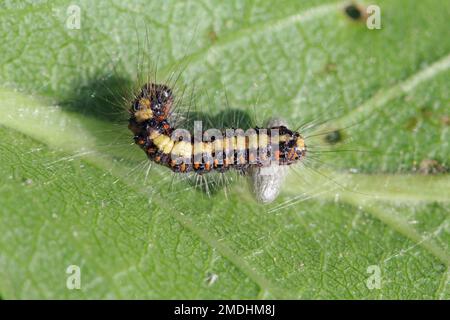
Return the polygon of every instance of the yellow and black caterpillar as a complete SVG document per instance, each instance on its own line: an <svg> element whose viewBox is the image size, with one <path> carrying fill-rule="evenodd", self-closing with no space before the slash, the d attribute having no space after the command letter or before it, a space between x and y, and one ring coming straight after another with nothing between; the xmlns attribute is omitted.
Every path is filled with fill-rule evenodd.
<svg viewBox="0 0 450 320"><path fill-rule="evenodd" d="M215 130L211 135L211 129L203 132L197 137L194 131L194 137L182 129L174 128L170 122L170 115L174 99L173 92L167 85L147 83L142 88L134 100L130 109L129 129L133 132L135 143L145 151L150 160L168 167L175 172L194 172L198 174L203 174L213 171L224 172L230 169L246 172L250 167L265 167L275 163L281 165L290 165L296 163L305 157L306 153L305 141L299 132L293 131L284 126L279 126L268 128L251 128L245 131L241 129L223 129Z"/></svg>

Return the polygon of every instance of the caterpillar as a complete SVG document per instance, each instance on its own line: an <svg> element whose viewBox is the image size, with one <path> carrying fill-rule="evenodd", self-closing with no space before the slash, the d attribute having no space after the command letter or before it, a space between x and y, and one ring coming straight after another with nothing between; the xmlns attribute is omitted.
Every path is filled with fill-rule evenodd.
<svg viewBox="0 0 450 320"><path fill-rule="evenodd" d="M150 160L169 168L174 172L181 173L194 172L200 175L214 171L224 172L232 168L246 174L251 168L267 167L277 164L284 166L291 165L300 161L306 156L307 150L304 139L299 132L293 131L282 125L265 128L258 127L247 129L244 133L243 129L210 129L206 131L195 132L192 138L187 130L174 127L170 118L174 101L173 90L164 84L146 83L135 97L129 110L130 117L128 127L134 135L134 141L147 155Z"/></svg>

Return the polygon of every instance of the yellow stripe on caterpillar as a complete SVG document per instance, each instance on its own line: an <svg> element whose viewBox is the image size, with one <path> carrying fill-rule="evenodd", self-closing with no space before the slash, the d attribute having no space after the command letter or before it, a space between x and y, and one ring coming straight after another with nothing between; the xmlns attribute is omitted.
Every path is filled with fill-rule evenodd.
<svg viewBox="0 0 450 320"><path fill-rule="evenodd" d="M246 144L246 140L247 140L245 136L238 136L234 139L236 139L235 146L236 148L234 149L239 150L243 150L247 148Z"/></svg>
<svg viewBox="0 0 450 320"><path fill-rule="evenodd" d="M222 139L217 139L212 143L213 147L213 151L217 153L218 152L222 152L224 149L224 144Z"/></svg>
<svg viewBox="0 0 450 320"><path fill-rule="evenodd" d="M140 110L136 112L135 113L135 117L137 122L142 122L150 119L153 117L153 113L151 109L146 109L144 110Z"/></svg>
<svg viewBox="0 0 450 320"><path fill-rule="evenodd" d="M258 136L255 132L255 134L252 134L248 135L248 149L257 149L258 147Z"/></svg>
<svg viewBox="0 0 450 320"><path fill-rule="evenodd" d="M229 137L225 138L224 143L224 150L228 151L235 150L237 147L236 137L232 136L234 137ZM245 144L245 141L244 142Z"/></svg>
<svg viewBox="0 0 450 320"><path fill-rule="evenodd" d="M202 142L204 143L199 142L194 144L194 149L193 151L195 155L203 154L207 154L211 155L213 151L223 151L222 146L222 144L215 144L217 143L215 142L219 140L215 140L214 142Z"/></svg>
<svg viewBox="0 0 450 320"><path fill-rule="evenodd" d="M261 132L258 136L258 146L261 148L267 148L267 147L269 144L269 138L267 134L262 134Z"/></svg>
<svg viewBox="0 0 450 320"><path fill-rule="evenodd" d="M204 142L203 145L203 153L206 154L212 154L213 148L212 143Z"/></svg>
<svg viewBox="0 0 450 320"><path fill-rule="evenodd" d="M171 151L172 154L178 156L180 156L184 158L190 158L192 155L192 145L190 142L184 141L177 141L179 142L175 142Z"/></svg>
<svg viewBox="0 0 450 320"><path fill-rule="evenodd" d="M304 149L305 147L305 143L303 138L298 138L296 142L297 147L300 149Z"/></svg>
<svg viewBox="0 0 450 320"><path fill-rule="evenodd" d="M150 119L153 117L153 113L151 109L151 104L150 100L146 98L142 98L139 102L139 108L135 113L135 117L137 121L138 122L142 122Z"/></svg>
<svg viewBox="0 0 450 320"><path fill-rule="evenodd" d="M152 141L153 140L160 136L162 134L159 131L155 130L151 130L150 133L149 137Z"/></svg>
<svg viewBox="0 0 450 320"><path fill-rule="evenodd" d="M165 149L171 151L174 144L174 142L166 135L162 134L153 139L153 143L157 146L159 150L164 152Z"/></svg>

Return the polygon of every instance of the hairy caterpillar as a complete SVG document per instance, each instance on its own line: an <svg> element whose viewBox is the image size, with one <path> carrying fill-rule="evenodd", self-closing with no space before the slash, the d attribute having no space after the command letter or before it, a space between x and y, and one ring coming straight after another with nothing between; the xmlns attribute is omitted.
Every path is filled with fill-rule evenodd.
<svg viewBox="0 0 450 320"><path fill-rule="evenodd" d="M249 129L245 132L241 129L217 129L211 133L211 129L200 133L200 138L194 134L192 138L187 130L176 128L171 124L170 116L174 98L171 88L161 84L147 83L141 89L139 93L135 98L130 109L129 128L134 134L135 143L142 148L150 160L165 166L178 173L193 172L203 174L214 171L224 172L232 168L243 173L254 167L268 167L275 164L282 165L290 165L296 163L305 157L306 153L305 141L299 132L293 131L282 125L272 127L265 129L256 127Z"/></svg>

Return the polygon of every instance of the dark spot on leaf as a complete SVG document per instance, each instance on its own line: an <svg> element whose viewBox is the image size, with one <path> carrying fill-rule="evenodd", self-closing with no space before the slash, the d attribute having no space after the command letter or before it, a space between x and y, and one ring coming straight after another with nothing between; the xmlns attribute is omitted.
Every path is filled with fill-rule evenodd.
<svg viewBox="0 0 450 320"><path fill-rule="evenodd" d="M361 7L355 4L348 4L344 9L345 14L351 19L354 20L359 20L362 18L363 14Z"/></svg>
<svg viewBox="0 0 450 320"><path fill-rule="evenodd" d="M441 123L445 126L449 126L450 122L450 116L446 115L445 115L441 117Z"/></svg>
<svg viewBox="0 0 450 320"><path fill-rule="evenodd" d="M419 171L421 174L428 175L438 174L447 172L447 168L439 163L438 161L431 159L424 159L420 164Z"/></svg>
<svg viewBox="0 0 450 320"><path fill-rule="evenodd" d="M335 73L337 71L337 67L335 63L327 63L325 66L324 71L327 73Z"/></svg>
<svg viewBox="0 0 450 320"><path fill-rule="evenodd" d="M406 129L412 131L416 129L418 123L418 119L416 117L412 117L408 119L405 126Z"/></svg>
<svg viewBox="0 0 450 320"><path fill-rule="evenodd" d="M211 28L210 32L209 30L207 37L208 35L209 40L213 43L217 41L218 39L217 33L215 32L213 28Z"/></svg>
<svg viewBox="0 0 450 320"><path fill-rule="evenodd" d="M425 118L430 118L433 114L430 108L428 107L422 107L420 111L421 111L422 116Z"/></svg>
<svg viewBox="0 0 450 320"><path fill-rule="evenodd" d="M335 131L328 133L325 137L325 141L330 144L335 144L342 140L342 135L340 131L339 130L335 130Z"/></svg>

